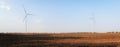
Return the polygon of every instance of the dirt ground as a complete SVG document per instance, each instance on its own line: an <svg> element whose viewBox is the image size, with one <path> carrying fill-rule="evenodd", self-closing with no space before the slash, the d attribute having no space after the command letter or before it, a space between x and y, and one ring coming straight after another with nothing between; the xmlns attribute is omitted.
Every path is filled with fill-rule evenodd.
<svg viewBox="0 0 120 47"><path fill-rule="evenodd" d="M120 45L120 33L55 33L57 34L53 33L0 33L0 47L119 47Z"/></svg>

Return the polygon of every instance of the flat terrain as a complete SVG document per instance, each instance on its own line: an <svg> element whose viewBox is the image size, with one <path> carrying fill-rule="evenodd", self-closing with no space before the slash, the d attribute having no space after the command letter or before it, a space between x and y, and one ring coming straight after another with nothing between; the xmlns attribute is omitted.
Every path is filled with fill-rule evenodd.
<svg viewBox="0 0 120 47"><path fill-rule="evenodd" d="M120 33L60 33L54 34L50 33L52 34L44 33L0 33L0 47L120 47Z"/></svg>

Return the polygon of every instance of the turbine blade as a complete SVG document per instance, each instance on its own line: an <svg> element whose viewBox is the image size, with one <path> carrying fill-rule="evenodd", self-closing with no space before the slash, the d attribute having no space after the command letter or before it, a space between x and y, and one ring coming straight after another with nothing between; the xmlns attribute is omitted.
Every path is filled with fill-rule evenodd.
<svg viewBox="0 0 120 47"><path fill-rule="evenodd" d="M25 16L23 20L23 22L26 20L27 16Z"/></svg>
<svg viewBox="0 0 120 47"><path fill-rule="evenodd" d="M27 17L27 15L28 15L26 10L24 6L23 4L23 6L24 12L26 16L24 17L23 21L25 21Z"/></svg>
<svg viewBox="0 0 120 47"><path fill-rule="evenodd" d="M26 15L27 14L26 10L23 4L23 8Z"/></svg>
<svg viewBox="0 0 120 47"><path fill-rule="evenodd" d="M32 15L34 14L29 14L29 13L26 15Z"/></svg>

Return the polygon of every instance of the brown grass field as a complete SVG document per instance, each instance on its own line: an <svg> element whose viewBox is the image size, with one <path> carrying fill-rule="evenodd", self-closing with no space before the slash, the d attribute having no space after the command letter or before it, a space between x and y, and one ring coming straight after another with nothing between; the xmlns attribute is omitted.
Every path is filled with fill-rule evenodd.
<svg viewBox="0 0 120 47"><path fill-rule="evenodd" d="M55 34L51 33L0 33L0 47L120 47L120 33L59 33Z"/></svg>

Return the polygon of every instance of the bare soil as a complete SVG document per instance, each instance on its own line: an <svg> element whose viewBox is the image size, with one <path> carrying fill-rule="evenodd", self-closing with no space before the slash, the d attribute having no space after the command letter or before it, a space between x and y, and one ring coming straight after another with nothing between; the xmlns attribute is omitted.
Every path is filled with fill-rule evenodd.
<svg viewBox="0 0 120 47"><path fill-rule="evenodd" d="M0 33L0 47L120 47L120 33L59 33L55 34L51 33Z"/></svg>

